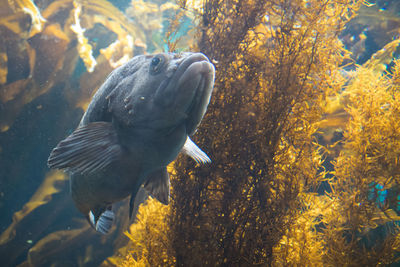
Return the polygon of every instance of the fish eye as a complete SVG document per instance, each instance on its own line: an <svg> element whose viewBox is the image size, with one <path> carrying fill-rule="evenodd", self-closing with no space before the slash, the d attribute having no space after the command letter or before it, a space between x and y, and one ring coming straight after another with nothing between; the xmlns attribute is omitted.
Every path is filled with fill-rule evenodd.
<svg viewBox="0 0 400 267"><path fill-rule="evenodd" d="M150 71L152 74L156 74L159 73L163 65L164 65L165 59L162 55L157 55L152 58L150 65Z"/></svg>
<svg viewBox="0 0 400 267"><path fill-rule="evenodd" d="M151 64L153 67L158 65L161 61L162 60L158 57L154 57L151 62Z"/></svg>

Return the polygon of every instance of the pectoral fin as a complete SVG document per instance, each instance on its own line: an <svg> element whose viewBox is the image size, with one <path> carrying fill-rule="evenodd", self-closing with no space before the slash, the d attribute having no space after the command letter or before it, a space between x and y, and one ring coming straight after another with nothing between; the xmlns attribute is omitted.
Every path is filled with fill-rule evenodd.
<svg viewBox="0 0 400 267"><path fill-rule="evenodd" d="M56 146L51 153L48 160L48 166L51 168L68 169L74 172L79 172L83 174L95 172L105 167L118 158L121 154L121 148L119 144L117 135L111 123L107 122L94 122L87 125L79 127L70 135Z"/></svg>
<svg viewBox="0 0 400 267"><path fill-rule="evenodd" d="M198 163L210 163L211 161L209 157L188 137L187 137L186 141L181 151L185 154L189 156Z"/></svg>
<svg viewBox="0 0 400 267"><path fill-rule="evenodd" d="M148 175L146 183L145 182L144 187L149 193L149 194L165 205L169 205L170 191L170 182L169 175L165 166L161 168L156 170Z"/></svg>

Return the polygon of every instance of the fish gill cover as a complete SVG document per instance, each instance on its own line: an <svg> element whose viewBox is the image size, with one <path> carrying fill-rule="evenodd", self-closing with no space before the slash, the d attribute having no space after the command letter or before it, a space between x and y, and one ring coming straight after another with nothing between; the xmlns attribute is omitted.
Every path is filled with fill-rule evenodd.
<svg viewBox="0 0 400 267"><path fill-rule="evenodd" d="M1 213L0 258L3 265L40 266L114 266L254 266L337 266L386 265L397 261L399 254L399 145L399 84L400 62L393 59L398 45L399 22L397 1L379 1L374 5L357 1L314 0L270 1L132 1L118 10L111 1L62 1L0 0L2 8L0 12L0 128L0 205ZM167 44L170 50L191 50L204 52L216 66L215 92L206 115L194 139L210 156L212 163L201 167L182 156L168 167L172 177L171 205L163 206L152 199L140 207L136 222L129 226L124 203L116 216L123 218L107 237L96 234L73 207L66 178L62 172L48 171L45 162L52 147L73 130L95 91L113 68L122 64L134 55L164 50Z"/></svg>

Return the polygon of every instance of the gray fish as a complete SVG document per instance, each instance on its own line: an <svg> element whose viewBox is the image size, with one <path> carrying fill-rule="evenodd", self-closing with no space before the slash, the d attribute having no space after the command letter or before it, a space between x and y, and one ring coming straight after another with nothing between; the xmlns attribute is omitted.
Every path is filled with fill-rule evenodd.
<svg viewBox="0 0 400 267"><path fill-rule="evenodd" d="M164 204L169 204L170 182L166 167L181 151L194 159L197 163L205 163L210 161L207 155L194 144L189 137L194 134L206 111L213 90L215 69L206 56L200 53L160 53L162 54L136 56L124 65L114 70L95 94L77 129L53 149L48 160L48 167L67 170L70 175L71 194L77 208L83 213L94 228L104 234L108 233L115 217L112 208L112 204L130 196L130 218L133 210L135 196L142 185L154 197Z"/></svg>

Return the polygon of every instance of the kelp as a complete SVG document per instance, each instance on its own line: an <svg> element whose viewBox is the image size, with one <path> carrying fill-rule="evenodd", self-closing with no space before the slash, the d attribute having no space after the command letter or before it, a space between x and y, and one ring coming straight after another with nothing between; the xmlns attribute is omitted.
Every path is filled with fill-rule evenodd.
<svg viewBox="0 0 400 267"><path fill-rule="evenodd" d="M57 207L58 204L66 199L66 195L59 192L65 187L66 177L63 173L57 172L50 172L47 176L40 187L37 190L28 203L26 203L22 209L14 214L12 223L0 236L0 247L2 262L6 265L11 265L20 254L29 247L31 243L36 243L45 230L52 222L51 218L54 218L60 211L61 206ZM44 220L36 220L36 218L47 218L46 214L48 211L48 205L51 208L53 215L50 219Z"/></svg>
<svg viewBox="0 0 400 267"><path fill-rule="evenodd" d="M342 34L342 39L347 47L353 53L352 57L356 62L358 64L363 64L375 53L387 44L398 37L399 35L400 20L397 13L400 11L400 6L398 1L377 1L368 1L367 4L360 8L358 15L348 25L347 29L344 30Z"/></svg>
<svg viewBox="0 0 400 267"><path fill-rule="evenodd" d="M296 220L286 231L279 243L275 246L273 251L274 259L272 266L326 266L323 260L324 250L324 240L317 230L317 226L320 221L321 214L326 214L326 211L330 208L331 204L325 197L307 193L303 195L301 199L303 202L301 206L303 207L300 211Z"/></svg>
<svg viewBox="0 0 400 267"><path fill-rule="evenodd" d="M329 184L329 191L320 196L308 195L304 200L306 209L301 211L299 218L306 221L293 225L275 249L275 266L290 265L313 266L336 266L387 265L398 262L399 242L399 231L397 223L400 219L398 207L397 163L398 153L397 145L399 138L397 134L398 109L397 104L398 93L396 73L398 72L398 60L395 60L393 69L389 74L385 71L388 64L393 64L393 55L400 41L394 40L377 52L365 64L349 74L344 72L344 90L338 93L333 104L324 106L328 116L324 118L329 122L333 113L340 109L345 113L347 119L341 121L342 137L328 143L325 149L334 165L334 171L325 171L323 175ZM337 126L335 118L332 123L319 124L328 127Z"/></svg>
<svg viewBox="0 0 400 267"><path fill-rule="evenodd" d="M81 11L82 7L78 3L74 2L74 23L75 24L71 25L71 29L77 36L78 44L78 48L79 54L85 64L86 68L87 68L88 72L93 72L94 68L95 67L97 63L95 59L92 54L92 46L88 43L88 39L84 36L84 32L85 30L81 27L79 18Z"/></svg>
<svg viewBox="0 0 400 267"><path fill-rule="evenodd" d="M162 220L167 220L168 226L157 225L161 230L150 230L153 235L159 235L160 245L151 255L136 254L134 248L128 261L146 264L150 258L153 265L162 265L164 254L177 261L172 265L187 266L232 266L317 264L323 262L323 255L319 250L324 244L318 233L310 231L318 224L319 213L308 210L311 201L318 199L313 192L321 182L326 180L324 173L320 171L323 167L322 149L314 139L324 113L323 107L328 97L341 90L343 83L336 80L340 75L340 65L349 56L338 37L346 22L353 17L361 2L311 1L205 1L199 17L198 36L196 48L207 54L216 65L217 74L214 94L205 117L194 138L212 158L210 166L198 166L182 156L174 164L170 210ZM135 239L135 246L151 247L144 239ZM152 225L139 221L138 225L152 229ZM162 242L165 233L169 234L169 240Z"/></svg>
<svg viewBox="0 0 400 267"><path fill-rule="evenodd" d="M27 41L23 40L19 41L20 45L7 51L12 55L7 55L9 61L18 62L25 69L17 69L17 73L11 73L15 76L19 74L25 75L16 81L8 81L0 87L0 99L3 105L0 117L0 123L2 131L6 131L11 125L15 118L23 107L34 99L47 92L51 89L53 85L67 76L63 73L64 56L67 51L67 47L69 39L65 34L61 32L59 25L53 24L51 25L46 25L43 31L31 38ZM12 38L9 43L7 46L12 45ZM17 57L14 53L22 53ZM32 46L37 47L33 50Z"/></svg>
<svg viewBox="0 0 400 267"><path fill-rule="evenodd" d="M341 135L350 118L349 114L346 110L346 107L350 101L348 97L349 95L348 91L344 90L337 94L328 98L324 103L324 116L319 125L319 137L325 140L320 140L325 145L331 146L331 149L335 147L335 141L338 141L334 135ZM393 63L393 55L396 51L399 45L400 41L399 39L395 39L387 44L380 50L374 54L363 64L363 68L369 69L377 74L378 76L387 70L387 66ZM350 84L358 74L356 70L348 70L350 71L341 70L340 74L335 77L338 83L343 84Z"/></svg>
<svg viewBox="0 0 400 267"><path fill-rule="evenodd" d="M135 224L132 224L127 235L131 241L130 246L127 247L128 251L126 259L120 263L116 262L113 263L118 264L121 266L158 266L163 265L168 266L172 266L176 264L176 259L170 256L170 253L166 253L163 249L170 241L170 234L168 230L166 213L169 213L169 207L162 204L154 199L149 199L145 205L140 206ZM156 254L160 255L155 258L151 256Z"/></svg>
<svg viewBox="0 0 400 267"><path fill-rule="evenodd" d="M383 62L390 63L391 55L399 44L399 40L394 40L377 53L367 62L358 68L345 91L348 101L346 107L350 119L344 131L343 148L340 154L335 160L333 174L335 178L331 183L332 192L328 194L332 203L333 211L329 216L322 214L325 228L322 233L329 251L325 254L325 261L331 265L340 264L344 266L358 266L364 264L390 264L398 261L399 245L399 232L397 223L400 219L398 212L399 179L400 175L398 162L399 154L399 96L398 83L399 61L395 60L392 72L386 74ZM333 216L340 213L342 216Z"/></svg>
<svg viewBox="0 0 400 267"><path fill-rule="evenodd" d="M3 50L0 54L0 84L2 84L6 83L8 71L7 67L7 63L8 59L7 55Z"/></svg>
<svg viewBox="0 0 400 267"><path fill-rule="evenodd" d="M32 0L9 0L10 7L15 11L13 12L17 12L21 11L29 15L31 19L31 26L29 32L29 37L31 37L38 33L42 31L44 23L47 21L43 18L39 10Z"/></svg>

